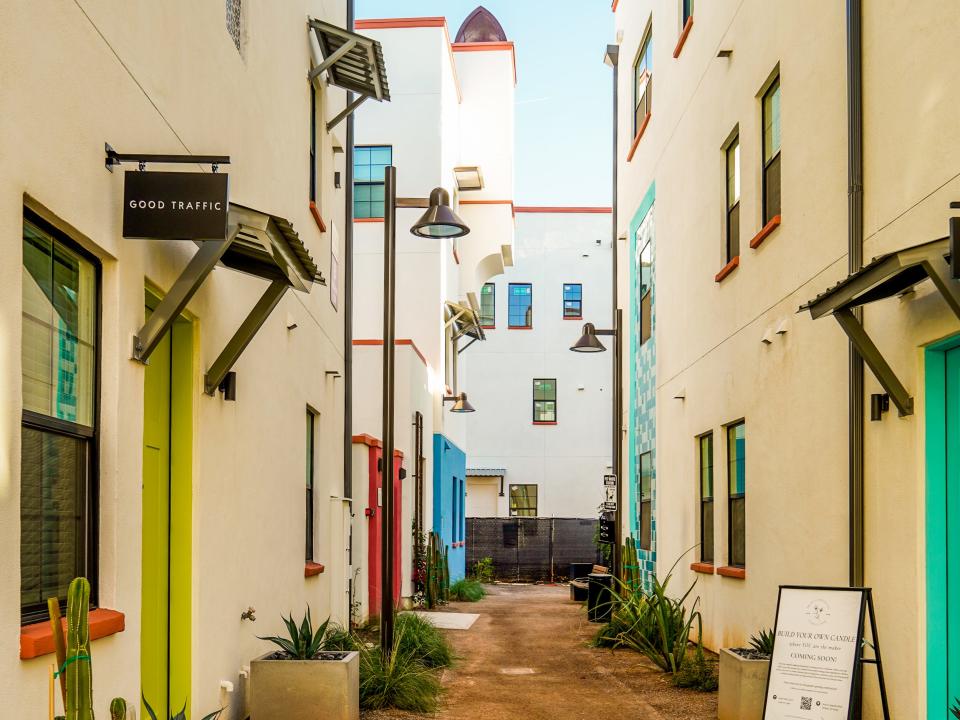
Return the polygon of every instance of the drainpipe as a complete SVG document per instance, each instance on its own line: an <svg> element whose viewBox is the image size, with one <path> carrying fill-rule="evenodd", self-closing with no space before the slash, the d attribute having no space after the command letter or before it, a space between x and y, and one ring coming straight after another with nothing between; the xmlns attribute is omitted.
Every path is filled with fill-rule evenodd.
<svg viewBox="0 0 960 720"><path fill-rule="evenodd" d="M853 273L861 269L863 264L863 146L862 37L862 0L846 0L847 26L846 39L847 61L848 128L848 271ZM849 436L849 581L852 586L863 586L864 580L864 365L862 358L851 341L849 345ZM862 322L862 307L855 311L858 321Z"/></svg>
<svg viewBox="0 0 960 720"><path fill-rule="evenodd" d="M353 281L353 241L354 237L353 208L353 199L354 113L350 113L346 119L345 207L344 247L342 269L344 280L344 299L343 303L344 321L344 425L343 447L344 459L343 496L352 500L352 380L353 376L352 355L353 328L352 323ZM347 30L353 32L355 15L354 0L346 0ZM348 106L353 102L354 94L348 91L346 101Z"/></svg>

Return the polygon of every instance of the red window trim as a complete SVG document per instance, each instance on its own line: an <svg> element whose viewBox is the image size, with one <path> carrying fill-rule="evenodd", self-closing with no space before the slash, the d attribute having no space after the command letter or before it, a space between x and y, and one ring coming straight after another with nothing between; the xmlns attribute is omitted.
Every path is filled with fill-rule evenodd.
<svg viewBox="0 0 960 720"><path fill-rule="evenodd" d="M384 218L354 218L353 223L384 223Z"/></svg>
<svg viewBox="0 0 960 720"><path fill-rule="evenodd" d="M715 276L715 282L719 283L732 273L739 265L740 257L738 254L726 264Z"/></svg>
<svg viewBox="0 0 960 720"><path fill-rule="evenodd" d="M749 244L752 249L758 248L764 241L781 223L783 217L779 214L771 218L771 219L757 234L750 242Z"/></svg>
<svg viewBox="0 0 960 720"><path fill-rule="evenodd" d="M508 329L513 330L532 330L533 326L531 325L529 326L508 326Z"/></svg>
<svg viewBox="0 0 960 720"><path fill-rule="evenodd" d="M715 572L715 565L711 562L695 562L690 564L690 569L698 573L708 574L713 575Z"/></svg>
<svg viewBox="0 0 960 720"><path fill-rule="evenodd" d="M727 566L723 566L716 569L716 574L726 577L743 580L746 579L746 569L744 568Z"/></svg>
<svg viewBox="0 0 960 720"><path fill-rule="evenodd" d="M491 329L496 329L496 325L495 324L493 325L480 325L481 329L486 329L484 330Z"/></svg>
<svg viewBox="0 0 960 720"><path fill-rule="evenodd" d="M327 228L324 222L320 213L319 209L314 201L310 201L309 204L310 213L317 224L321 232L326 232Z"/></svg>
<svg viewBox="0 0 960 720"><path fill-rule="evenodd" d="M678 58L680 54L688 36L693 25L693 16L689 16L682 30L675 48L673 54L674 59Z"/></svg>
<svg viewBox="0 0 960 720"><path fill-rule="evenodd" d="M323 564L312 562L306 562L304 570L304 577L312 577L320 574L324 572L325 568Z"/></svg>
<svg viewBox="0 0 960 720"><path fill-rule="evenodd" d="M50 654L55 652L52 628L49 621L20 626L20 658L25 660L39 657ZM89 633L92 641L125 631L125 617L123 612L102 608L89 611ZM66 628L66 618L62 622Z"/></svg>
<svg viewBox="0 0 960 720"><path fill-rule="evenodd" d="M557 421L533 421L532 425L558 425Z"/></svg>
<svg viewBox="0 0 960 720"><path fill-rule="evenodd" d="M581 315L577 315L579 316L563 316L564 321L565 320L583 320L583 316Z"/></svg>
<svg viewBox="0 0 960 720"><path fill-rule="evenodd" d="M645 117L632 143L626 159L627 162L631 162L637 149L641 139L645 132L651 118L651 112L648 112Z"/></svg>

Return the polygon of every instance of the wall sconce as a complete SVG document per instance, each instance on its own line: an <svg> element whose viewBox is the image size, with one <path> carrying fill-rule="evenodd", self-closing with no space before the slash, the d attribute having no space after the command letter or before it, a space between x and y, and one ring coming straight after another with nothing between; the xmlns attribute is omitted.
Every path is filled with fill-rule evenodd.
<svg viewBox="0 0 960 720"><path fill-rule="evenodd" d="M870 415L871 421L881 421L883 413L889 411L889 395L885 393L876 393L871 394L870 411Z"/></svg>
<svg viewBox="0 0 960 720"><path fill-rule="evenodd" d="M236 371L229 371L226 375L218 387L218 389L223 395L223 399L227 401L236 401Z"/></svg>

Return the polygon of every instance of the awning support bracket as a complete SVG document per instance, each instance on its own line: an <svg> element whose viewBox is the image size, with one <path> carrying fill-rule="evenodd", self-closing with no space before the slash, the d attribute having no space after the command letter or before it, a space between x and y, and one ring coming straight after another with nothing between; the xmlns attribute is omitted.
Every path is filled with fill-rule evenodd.
<svg viewBox="0 0 960 720"><path fill-rule="evenodd" d="M204 241L169 291L162 299L133 340L133 359L143 363L147 361L165 334L182 312L206 278L226 253L236 236L235 226L224 240L212 240Z"/></svg>
<svg viewBox="0 0 960 720"><path fill-rule="evenodd" d="M216 359L204 377L205 393L212 397L236 361L279 303L290 284L276 279L270 285Z"/></svg>
<svg viewBox="0 0 960 720"><path fill-rule="evenodd" d="M332 131L338 124L354 112L363 102L367 100L368 96L364 95L359 95L339 113L331 120L327 122L326 127L328 132Z"/></svg>

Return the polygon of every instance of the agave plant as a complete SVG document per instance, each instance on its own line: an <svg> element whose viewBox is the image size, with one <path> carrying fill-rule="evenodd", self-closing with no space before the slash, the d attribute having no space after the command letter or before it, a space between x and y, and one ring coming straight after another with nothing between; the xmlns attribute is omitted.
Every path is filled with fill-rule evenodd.
<svg viewBox="0 0 960 720"><path fill-rule="evenodd" d="M275 644L287 655L289 659L304 660L314 659L324 647L325 639L330 621L330 617L324 622L314 632L310 609L308 605L304 618L298 627L291 614L288 618L283 618L288 631L289 637L281 637L275 636L263 637L257 636L262 640L266 640Z"/></svg>
<svg viewBox="0 0 960 720"><path fill-rule="evenodd" d="M157 715L144 696L142 700L147 713L152 720L158 720ZM175 715L170 716L169 720L187 720L185 709L186 705ZM202 720L217 720L223 711L223 707L221 709L209 714L205 716Z"/></svg>
<svg viewBox="0 0 960 720"><path fill-rule="evenodd" d="M956 718L960 719L960 700L955 698L953 707L950 710L951 714Z"/></svg>
<svg viewBox="0 0 960 720"><path fill-rule="evenodd" d="M774 637L773 629L762 629L750 637L749 644L751 648L757 652L769 655L773 655Z"/></svg>

